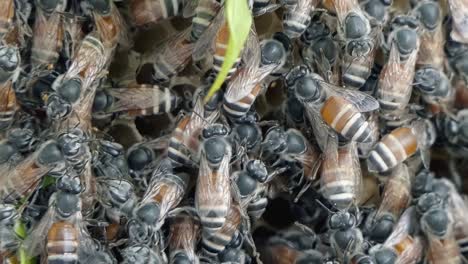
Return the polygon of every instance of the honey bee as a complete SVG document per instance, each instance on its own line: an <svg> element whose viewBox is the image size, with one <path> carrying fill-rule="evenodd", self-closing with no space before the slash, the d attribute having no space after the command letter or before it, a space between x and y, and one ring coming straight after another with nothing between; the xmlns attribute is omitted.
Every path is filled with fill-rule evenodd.
<svg viewBox="0 0 468 264"><path fill-rule="evenodd" d="M1 105L0 114L0 131L5 131L13 124L16 112L19 110L19 104L18 104L15 92L13 89L13 85L11 81L7 81L7 83L0 87L0 107Z"/></svg>
<svg viewBox="0 0 468 264"><path fill-rule="evenodd" d="M204 109L201 95L198 95L196 99L193 111L188 115L181 117L169 140L168 157L172 162L174 166L194 166L198 159L198 154L200 142L199 137L201 134L204 126L213 122L217 117L219 111L215 111L206 117L203 116Z"/></svg>
<svg viewBox="0 0 468 264"><path fill-rule="evenodd" d="M281 68L285 61L286 55L286 50L280 41L273 39L269 39L260 43L261 47L257 44L253 44L246 48L249 60L243 68L239 70L229 83L226 92L224 93L223 110L230 119L235 120L239 119L244 116L250 109L257 97L263 91L262 80L270 74L276 69Z"/></svg>
<svg viewBox="0 0 468 264"><path fill-rule="evenodd" d="M466 201L458 191L453 183L446 179L441 179L442 183L449 188L449 193L448 205L451 214L453 218L453 224L454 222L453 231L454 235L459 247L460 252L464 258L468 258L468 243L467 245L468 237L468 219L467 215L468 211L468 205Z"/></svg>
<svg viewBox="0 0 468 264"><path fill-rule="evenodd" d="M212 22L215 18L222 7L222 1L218 0L198 0L198 4L195 9L195 15L192 20L192 27L190 37L191 42L197 42L207 29L214 26Z"/></svg>
<svg viewBox="0 0 468 264"><path fill-rule="evenodd" d="M154 51L148 56L148 60L152 63L153 69L153 79L155 83L168 83L171 79L174 76L184 68L189 62L194 48L194 44L189 42L186 38L189 32L186 30L182 32L170 37L163 45Z"/></svg>
<svg viewBox="0 0 468 264"><path fill-rule="evenodd" d="M330 240L332 248L338 259L342 261L352 256L361 251L364 240L361 230L357 226L357 217L352 213L345 211L339 211L331 214L331 215L328 221L328 224L330 236Z"/></svg>
<svg viewBox="0 0 468 264"><path fill-rule="evenodd" d="M2 173L0 179L2 188L0 190L0 199L3 201L14 201L20 198L28 197L39 184L45 174L57 169L64 164L64 158L56 142L51 140L45 142L31 155L16 165L12 165L8 163L1 165L0 169Z"/></svg>
<svg viewBox="0 0 468 264"><path fill-rule="evenodd" d="M384 186L382 197L382 201L377 211L373 215L369 216L370 224L370 238L375 241L380 242L385 241L391 233L398 219L405 208L406 208L410 201L411 193L411 181L409 171L405 164L401 164L394 169L388 177L389 177Z"/></svg>
<svg viewBox="0 0 468 264"><path fill-rule="evenodd" d="M197 243L200 237L200 225L193 216L183 213L176 216L171 222L170 228L169 243L169 249L170 254L169 257L173 263L185 262L198 263L198 257L196 253L196 249Z"/></svg>
<svg viewBox="0 0 468 264"><path fill-rule="evenodd" d="M201 151L199 175L197 182L195 197L195 204L204 232L212 234L221 228L225 222L228 214L231 199L230 182L230 174L229 170L232 153L231 146L226 137L228 133L227 129L224 125L218 124L213 124L204 129L202 133L203 141Z"/></svg>
<svg viewBox="0 0 468 264"><path fill-rule="evenodd" d="M164 252L160 252L156 249L145 244L138 243L136 244L131 244L123 249L122 250L123 264L142 263L155 264L164 263L165 259Z"/></svg>
<svg viewBox="0 0 468 264"><path fill-rule="evenodd" d="M73 59L70 67L66 73L58 77L54 82L52 86L54 90L47 98L47 114L50 119L64 119L69 116L72 111L75 111L78 117L90 121L82 123L88 124L91 120L92 107L97 86L94 82L105 74L104 70L109 61L110 54L101 41L92 34L88 34L82 42L76 55Z"/></svg>
<svg viewBox="0 0 468 264"><path fill-rule="evenodd" d="M141 26L153 23L157 23L165 19L180 15L182 12L185 17L189 17L193 12L197 6L198 3L204 2L204 0L192 1L176 0L172 1L160 0L131 0L130 3L130 10L135 22L136 26ZM213 1L215 0L208 0Z"/></svg>
<svg viewBox="0 0 468 264"><path fill-rule="evenodd" d="M363 86L366 80L370 75L374 60L376 47L379 43L376 43L376 30L372 30L370 22L358 4L357 0L335 0L334 5L338 19L338 34L345 44L344 47L344 54L342 60L342 79L345 86L357 89Z"/></svg>
<svg viewBox="0 0 468 264"><path fill-rule="evenodd" d="M152 176L151 181L142 199L139 203L134 213L137 219L148 226L152 226L154 230L158 230L164 223L166 217L170 210L175 208L180 202L184 196L188 186L189 175L182 173L175 175L172 171L172 163L166 159L161 161L160 165L154 172Z"/></svg>
<svg viewBox="0 0 468 264"><path fill-rule="evenodd" d="M428 167L429 157L427 157L427 150L433 142L432 136L433 128L431 123L421 120L415 120L410 125L399 127L395 129L381 139L374 147L367 159L368 170L381 173L389 170L400 164L419 150L421 155L421 158L425 166Z"/></svg>
<svg viewBox="0 0 468 264"><path fill-rule="evenodd" d="M334 206L340 210L349 208L358 201L362 186L362 178L360 165L357 153L357 149L354 142L342 147L337 147L339 145L330 143L328 146L323 158L320 179L320 191Z"/></svg>
<svg viewBox="0 0 468 264"><path fill-rule="evenodd" d="M204 232L202 235L202 252L209 256L214 257L224 250L227 245L231 242L239 228L242 222L242 209L238 203L232 200L229 205L225 220L222 224L221 227L212 233L208 233ZM230 195L228 199L231 199Z"/></svg>
<svg viewBox="0 0 468 264"><path fill-rule="evenodd" d="M269 239L262 252L261 257L264 263L279 264L291 264L296 263L300 264L311 263L324 263L325 257L319 252L315 250L300 250L294 247L290 242L283 238L275 236Z"/></svg>
<svg viewBox="0 0 468 264"><path fill-rule="evenodd" d="M101 40L102 40L102 43L108 47L115 47L119 43L128 46L130 43L127 34L128 34L127 30L126 25L119 11L115 5L113 1L106 0L108 1L90 1L88 2L91 8L95 24Z"/></svg>
<svg viewBox="0 0 468 264"><path fill-rule="evenodd" d="M20 58L19 50L15 47L6 45L4 46L0 46L0 61L2 65L0 68L0 131L5 130L12 125L16 113L19 109L19 106L13 86L17 79L20 71L21 56Z"/></svg>
<svg viewBox="0 0 468 264"><path fill-rule="evenodd" d="M444 48L443 46L445 41L442 23L443 18L442 15L442 11L439 3L432 1L427 0L423 1L419 1L412 11L415 17L419 19L423 33L420 36L420 45L416 63L417 66L426 65L430 65L440 70L444 70L445 57Z"/></svg>
<svg viewBox="0 0 468 264"><path fill-rule="evenodd" d="M95 245L84 224L83 217L81 213L81 203L79 195L61 191L58 191L52 195L49 201L49 208L39 223L33 229L26 239L24 243L25 248L30 256L35 256L42 255L48 263L58 262L77 263L79 258L95 251Z"/></svg>
<svg viewBox="0 0 468 264"><path fill-rule="evenodd" d="M315 0L296 0L294 5L290 8L286 8L286 12L284 13L283 22L283 30L286 35L291 39L298 38L304 33L311 21L310 13L313 9L315 5Z"/></svg>
<svg viewBox="0 0 468 264"><path fill-rule="evenodd" d="M275 1L269 0L253 0L252 7L252 11L254 16L260 16L274 11L280 7L281 7L281 3L275 3Z"/></svg>
<svg viewBox="0 0 468 264"><path fill-rule="evenodd" d="M455 41L468 44L467 17L465 10L468 8L468 4L466 1L458 0L449 0L448 3L450 9L452 20L452 30L450 33L451 38Z"/></svg>
<svg viewBox="0 0 468 264"><path fill-rule="evenodd" d="M417 263L422 257L424 246L422 238L418 236L413 236L411 232L415 228L413 220L416 216L414 207L408 207L402 215L389 237L385 240L384 244L380 247L379 246L375 247L370 250L372 256L376 259L379 264L381 260L391 261L398 263Z"/></svg>
<svg viewBox="0 0 468 264"><path fill-rule="evenodd" d="M389 14L388 10L391 5L392 5L393 1L394 0L363 0L365 1L360 1L360 4L363 10L371 17L376 20L379 25L385 25L389 18Z"/></svg>
<svg viewBox="0 0 468 264"><path fill-rule="evenodd" d="M98 181L97 188L98 199L105 209L106 211L106 216L111 219L113 223L120 223L122 218L126 218L128 219L131 217L133 208L134 208L137 202L137 198L135 192L134 187L129 181L122 179L114 179L107 177L98 177L97 180Z"/></svg>
<svg viewBox="0 0 468 264"><path fill-rule="evenodd" d="M63 13L67 4L67 0L55 1L53 5L45 1L41 0L36 2L38 3L33 32L33 45L31 51L31 62L34 68L39 71L42 70L51 70L58 59L60 51L61 51L64 38L64 28Z"/></svg>
<svg viewBox="0 0 468 264"><path fill-rule="evenodd" d="M168 88L162 88L155 86L140 85L140 86L133 88L114 88L102 90L98 90L94 99L93 108L93 112L97 115L100 113L108 114L113 113L123 113L130 116L145 116L171 112L178 106L182 99Z"/></svg>
<svg viewBox="0 0 468 264"><path fill-rule="evenodd" d="M398 119L408 104L412 89L412 83L415 71L415 67L420 43L416 30L412 27L415 23L411 17L396 17L393 22L395 26L394 30L390 33L389 38L390 52L388 61L384 66L380 74L377 95L381 109L381 116L390 119Z"/></svg>

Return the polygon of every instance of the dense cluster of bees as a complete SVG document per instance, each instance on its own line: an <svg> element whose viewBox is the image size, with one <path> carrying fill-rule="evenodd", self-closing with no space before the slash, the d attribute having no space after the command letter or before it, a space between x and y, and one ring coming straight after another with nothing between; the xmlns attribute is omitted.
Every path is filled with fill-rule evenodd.
<svg viewBox="0 0 468 264"><path fill-rule="evenodd" d="M463 194L468 141L468 25L468 2L464 0L413 0L405 1L379 0L248 0L255 21L239 58L229 72L223 87L210 98L205 97L224 63L230 33L223 0L0 0L0 263L238 263L351 263L355 264L386 263L461 263L468 260L468 205ZM169 34L155 34L154 29L169 28Z"/></svg>

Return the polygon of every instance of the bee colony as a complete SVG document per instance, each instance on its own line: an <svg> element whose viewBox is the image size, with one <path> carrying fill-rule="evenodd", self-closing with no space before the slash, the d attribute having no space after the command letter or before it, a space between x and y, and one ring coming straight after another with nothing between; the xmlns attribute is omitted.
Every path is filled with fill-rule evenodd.
<svg viewBox="0 0 468 264"><path fill-rule="evenodd" d="M468 262L468 174L468 1L462 0L153 0L0 0L0 263L162 263L303 264L308 263L369 264L412 263L455 264ZM236 13L240 19L253 20L239 55L228 70L224 72L237 32L227 7L230 1L247 5L248 14ZM209 92L225 72L224 83L213 95Z"/></svg>

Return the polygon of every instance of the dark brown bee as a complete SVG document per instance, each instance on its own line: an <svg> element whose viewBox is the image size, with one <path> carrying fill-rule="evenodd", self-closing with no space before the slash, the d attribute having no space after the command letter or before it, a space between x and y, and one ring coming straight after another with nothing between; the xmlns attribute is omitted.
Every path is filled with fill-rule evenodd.
<svg viewBox="0 0 468 264"><path fill-rule="evenodd" d="M93 111L97 116L100 112L104 114L115 113L122 113L132 117L153 115L163 113L170 113L179 105L181 98L173 92L167 88L161 88L157 86L140 85L136 87L122 88L114 88L102 90L98 90L94 99L93 107Z"/></svg>
<svg viewBox="0 0 468 264"><path fill-rule="evenodd" d="M33 44L31 52L31 62L34 68L40 71L43 70L52 70L59 57L59 54L62 48L64 37L64 28L63 13L66 7L66 1L56 1L54 5L48 5L46 2L38 1L38 6L36 14L33 32Z"/></svg>
<svg viewBox="0 0 468 264"><path fill-rule="evenodd" d="M321 186L320 191L337 209L346 209L353 205L358 204L360 193L362 189L362 180L361 169L357 153L357 149L355 143L351 143L343 147L339 147L335 144L329 144L323 158L320 179Z"/></svg>
<svg viewBox="0 0 468 264"><path fill-rule="evenodd" d="M113 1L89 1L89 4L91 7L95 25L102 41L104 45L111 48L115 47L119 43L127 47L130 43L127 34L127 30L126 25L119 11L115 5Z"/></svg>
<svg viewBox="0 0 468 264"><path fill-rule="evenodd" d="M18 111L20 107L17 101L15 92L13 89L13 83L10 81L6 81L8 82L2 84L0 88L0 130L2 131L7 129L13 124L16 112Z"/></svg>
<svg viewBox="0 0 468 264"><path fill-rule="evenodd" d="M0 48L0 61L2 65L0 68L0 131L2 131L9 127L13 123L15 115L19 107L14 89L13 88L14 84L17 80L20 70L21 59L19 51L16 47L6 45L1 47Z"/></svg>
<svg viewBox="0 0 468 264"><path fill-rule="evenodd" d="M441 6L438 2L426 0L424 1L419 1L412 11L414 16L418 18L422 27L422 33L420 36L420 45L416 63L416 66L429 65L443 71L445 62L444 44L445 40L442 22L443 19Z"/></svg>
<svg viewBox="0 0 468 264"><path fill-rule="evenodd" d="M452 21L452 30L450 33L451 38L458 42L468 44L468 32L467 25L468 21L466 11L468 8L468 2L461 0L449 0L448 3L450 10Z"/></svg>
<svg viewBox="0 0 468 264"><path fill-rule="evenodd" d="M188 186L189 175L182 173L177 175L172 173L172 163L168 160L163 160L158 168L154 172L150 183L144 195L135 212L135 214L139 220L148 225L153 226L156 231L162 226L169 211L177 206L184 196Z"/></svg>
<svg viewBox="0 0 468 264"><path fill-rule="evenodd" d="M204 139L201 151L199 175L198 177L195 196L195 204L204 232L211 234L220 229L226 221L231 202L230 179L230 162L232 154L231 146L226 137L228 132L226 127L220 124L213 124L203 130L202 134Z"/></svg>
<svg viewBox="0 0 468 264"><path fill-rule="evenodd" d="M410 231L414 229L415 207L408 207L402 215L389 237L385 241L382 246L375 247L370 249L371 254L377 261L379 263L384 260L389 261L393 261L396 263L416 263L419 259L421 261L424 250L424 243L421 237L414 237Z"/></svg>
<svg viewBox="0 0 468 264"><path fill-rule="evenodd" d="M170 258L173 263L177 263L181 262L186 261L194 263L198 263L198 257L196 253L196 249L197 243L200 238L200 225L193 216L183 213L176 216L171 222L170 229L169 242L169 246Z"/></svg>

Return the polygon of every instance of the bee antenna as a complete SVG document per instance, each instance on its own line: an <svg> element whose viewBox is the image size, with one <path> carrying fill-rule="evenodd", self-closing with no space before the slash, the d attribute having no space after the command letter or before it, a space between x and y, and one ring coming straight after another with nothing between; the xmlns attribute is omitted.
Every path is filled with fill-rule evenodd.
<svg viewBox="0 0 468 264"><path fill-rule="evenodd" d="M328 210L326 211L330 213L328 214L333 214L334 212L332 211L322 203L319 199L315 199L316 203L317 203L326 210Z"/></svg>

